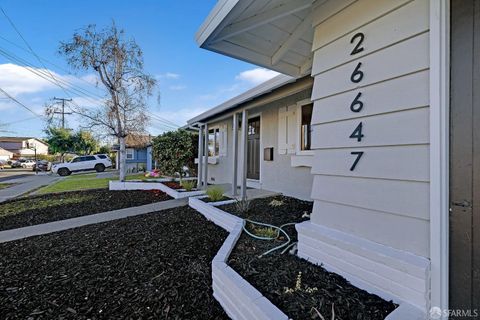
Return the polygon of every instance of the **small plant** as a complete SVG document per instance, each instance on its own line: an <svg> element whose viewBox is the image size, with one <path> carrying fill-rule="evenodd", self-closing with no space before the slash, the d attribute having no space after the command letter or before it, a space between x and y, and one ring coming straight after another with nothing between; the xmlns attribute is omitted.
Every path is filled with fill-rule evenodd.
<svg viewBox="0 0 480 320"><path fill-rule="evenodd" d="M315 292L318 291L318 288L314 287L313 288L306 285L302 289L302 272L299 272L297 276L295 286L292 288L284 288L284 292L287 294L291 294L298 291L302 291L310 294Z"/></svg>
<svg viewBox="0 0 480 320"><path fill-rule="evenodd" d="M248 212L250 207L250 200L246 199L248 198L244 198L242 199L237 199L235 203L235 207L237 212L244 214Z"/></svg>
<svg viewBox="0 0 480 320"><path fill-rule="evenodd" d="M224 192L222 188L217 186L212 186L207 189L206 193L211 201L214 202L221 201L223 198L223 194Z"/></svg>
<svg viewBox="0 0 480 320"><path fill-rule="evenodd" d="M269 206L274 207L279 207L283 205L285 203L281 200L279 200L273 199L269 204Z"/></svg>
<svg viewBox="0 0 480 320"><path fill-rule="evenodd" d="M194 180L183 180L181 184L183 188L187 191L191 191L195 186L196 185L196 181Z"/></svg>
<svg viewBox="0 0 480 320"><path fill-rule="evenodd" d="M270 238L274 239L277 238L278 234L277 230L271 227L255 227L253 230L255 235L262 237Z"/></svg>

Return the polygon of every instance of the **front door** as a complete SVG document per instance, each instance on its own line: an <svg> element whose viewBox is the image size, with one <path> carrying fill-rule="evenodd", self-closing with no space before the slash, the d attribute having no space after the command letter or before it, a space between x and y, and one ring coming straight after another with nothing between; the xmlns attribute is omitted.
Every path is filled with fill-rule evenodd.
<svg viewBox="0 0 480 320"><path fill-rule="evenodd" d="M453 310L461 310L465 316L480 308L480 1L474 0L451 0L451 57L450 128L450 254L449 291L450 303L449 308ZM461 320L461 317L452 318Z"/></svg>
<svg viewBox="0 0 480 320"><path fill-rule="evenodd" d="M260 180L260 117L256 117L248 120L248 128L247 133L248 137L247 142L247 178L249 179Z"/></svg>

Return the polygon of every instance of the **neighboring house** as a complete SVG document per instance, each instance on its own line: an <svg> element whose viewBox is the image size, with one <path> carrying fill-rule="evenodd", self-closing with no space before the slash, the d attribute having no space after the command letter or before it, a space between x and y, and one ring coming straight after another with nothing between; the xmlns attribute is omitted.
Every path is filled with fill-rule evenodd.
<svg viewBox="0 0 480 320"><path fill-rule="evenodd" d="M150 135L129 135L126 139L126 153L127 173L151 171L153 167L152 146L152 140ZM112 148L117 151L116 162L116 168L119 168L119 155L118 145Z"/></svg>
<svg viewBox="0 0 480 320"><path fill-rule="evenodd" d="M202 124L208 123L208 169L202 173L208 172L208 183L218 184L233 183L234 178L237 182L237 186L241 187L241 181L235 177L242 176L242 167L238 165L240 155L248 154L247 161L246 186L276 191L303 199L310 199L313 177L310 172L313 155L311 148L310 124L313 106L310 100L313 81L309 76L297 80L289 76L280 75L188 121L189 127L198 127ZM240 117L236 115L243 110L248 110L246 147L249 151L245 154L241 146L238 153L233 152L233 145L242 141L240 126ZM235 115L237 123L235 132L233 121ZM237 167L237 175L233 174L233 166ZM292 184L293 180L301 183Z"/></svg>
<svg viewBox="0 0 480 320"><path fill-rule="evenodd" d="M30 158L34 158L35 154L40 155L48 155L48 144L40 139L29 137L0 137L0 147L12 153L14 158L23 158L21 157Z"/></svg>
<svg viewBox="0 0 480 320"><path fill-rule="evenodd" d="M13 158L13 153L0 147L0 160L9 160Z"/></svg>
<svg viewBox="0 0 480 320"><path fill-rule="evenodd" d="M292 186L303 188L313 182L310 194L315 203L311 220L298 225L298 255L344 276L354 284L398 303L407 303L424 312L436 306L445 312L449 309L476 310L479 295L480 246L480 206L478 190L480 186L479 144L480 128L477 124L480 112L479 80L480 76L480 30L480 4L473 0L406 0L386 1L370 0L284 1L262 0L219 0L196 35L197 42L203 48L280 72L301 80L313 78L312 95L296 99L310 98L314 105L311 118L311 158L302 164L311 166L312 177L302 174L289 180L279 189L289 193ZM277 165L276 159L297 151L298 135L294 147L289 145L290 121L274 120L289 103L266 107L257 125L255 118L262 103L255 104L256 95L229 108L223 114L213 110L210 118L207 113L191 122L210 136L225 115L222 132L227 132L227 157L238 152L238 167L246 167L261 187L267 187L266 173L269 165ZM219 164L203 166L209 182L231 175L233 180L235 163L222 164L222 148L208 138L207 148ZM242 112L241 134L244 139L231 140L231 122ZM275 132L264 133L262 125L286 134L287 140L274 141ZM238 184L246 186L247 171L238 176ZM273 146L273 162L265 161L265 154ZM293 171L277 170L276 176L290 176ZM229 150L231 143L248 147ZM259 170L255 166L258 160L257 152L261 152ZM216 172L224 164L227 173ZM288 106L282 119L290 117ZM268 181L268 187L276 188L277 184ZM284 128L272 126L284 122Z"/></svg>

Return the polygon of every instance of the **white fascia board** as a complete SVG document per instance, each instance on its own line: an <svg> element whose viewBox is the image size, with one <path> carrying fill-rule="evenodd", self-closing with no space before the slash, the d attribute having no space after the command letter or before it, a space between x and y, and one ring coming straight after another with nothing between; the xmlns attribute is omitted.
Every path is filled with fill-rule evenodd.
<svg viewBox="0 0 480 320"><path fill-rule="evenodd" d="M270 92L286 84L296 81L295 77L291 77L286 75L281 74L247 91L197 116L187 121L188 126L189 125L199 122L235 107L239 105L262 95Z"/></svg>
<svg viewBox="0 0 480 320"><path fill-rule="evenodd" d="M227 16L237 4L240 0L219 0L204 22L202 24L195 36L197 44L201 47L212 34L220 25L224 21Z"/></svg>

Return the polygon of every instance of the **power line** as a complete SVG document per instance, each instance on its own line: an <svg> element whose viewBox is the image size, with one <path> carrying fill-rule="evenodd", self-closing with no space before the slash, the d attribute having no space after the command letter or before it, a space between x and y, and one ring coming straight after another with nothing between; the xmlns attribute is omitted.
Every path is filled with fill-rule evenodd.
<svg viewBox="0 0 480 320"><path fill-rule="evenodd" d="M38 117L42 119L44 118L28 107L27 106L16 99L4 90L5 89L0 88L0 92L1 92L7 97L21 106L33 114L37 117Z"/></svg>
<svg viewBox="0 0 480 320"><path fill-rule="evenodd" d="M72 99L60 98L58 98L54 97L53 99L57 101L61 101L62 109L62 111L55 111L52 113L57 114L61 114L62 123L62 127L64 130L65 126L65 115L68 115L73 113L71 112L65 112L65 101L72 102Z"/></svg>

